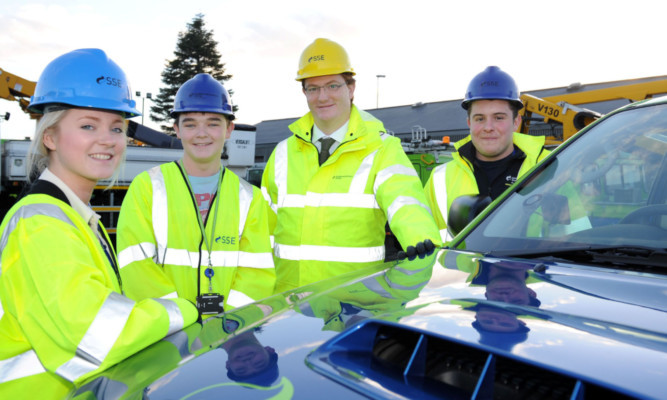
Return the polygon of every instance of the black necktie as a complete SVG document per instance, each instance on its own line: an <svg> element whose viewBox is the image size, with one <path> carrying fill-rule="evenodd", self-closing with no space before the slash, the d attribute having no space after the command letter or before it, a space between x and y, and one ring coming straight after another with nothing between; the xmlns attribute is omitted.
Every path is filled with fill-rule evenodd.
<svg viewBox="0 0 667 400"><path fill-rule="evenodd" d="M334 138L326 137L321 139L320 138L321 148L319 155L319 165L321 166L328 158L330 154L329 155L329 150L332 145L336 142Z"/></svg>

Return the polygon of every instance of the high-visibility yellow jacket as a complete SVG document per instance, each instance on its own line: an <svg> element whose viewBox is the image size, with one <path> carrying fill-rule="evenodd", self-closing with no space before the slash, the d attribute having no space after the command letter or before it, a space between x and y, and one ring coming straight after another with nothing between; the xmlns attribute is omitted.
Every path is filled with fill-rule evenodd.
<svg viewBox="0 0 667 400"><path fill-rule="evenodd" d="M69 382L78 382L93 374L106 369L151 344L195 322L198 317L197 309L185 299L148 299L136 302L122 295L118 277L98 238L84 219L67 203L64 195L57 187L55 191L36 192L25 197L15 204L5 217L0 228L0 262L0 398L24 398L31 392L40 398L47 391L58 393L67 389ZM106 232L100 223L100 229L108 240Z"/></svg>
<svg viewBox="0 0 667 400"><path fill-rule="evenodd" d="M224 309L237 307L271 295L275 279L268 219L269 208L258 189L241 179L230 170L224 169L224 176L211 205L205 224L206 240L203 238L198 219L199 211L178 164L174 162L155 167L138 175L131 184L123 202L118 223L117 237L121 274L126 293L132 299L142 299L148 297L180 297L195 302L199 294L209 293L209 278L204 275L209 263L209 251L205 240L211 244L210 260L214 274L211 280L212 292L224 295ZM219 201L217 218L213 215ZM211 242L214 218L215 231Z"/></svg>
<svg viewBox="0 0 667 400"><path fill-rule="evenodd" d="M431 208L443 242L451 241L452 237L447 230L447 221L449 210L455 198L465 195L478 195L479 191L473 170L473 163L458 152L452 153L453 160L435 168L425 186L426 195ZM521 166L517 177L522 176L551 152L544 149L545 140L544 136L531 136L519 133L513 133L513 144L523 151L526 156ZM454 144L457 150L471 141L470 135Z"/></svg>
<svg viewBox="0 0 667 400"><path fill-rule="evenodd" d="M338 289L328 291L326 295L320 295L309 301L302 301L295 309L304 315L312 317L321 318L324 322L323 330L342 331L353 324L363 319L392 311L392 318L398 319L404 315L410 315L414 310L404 313L396 311L405 309L405 304L417 297L421 291L430 280L436 259L435 253L422 259L400 263L379 274L372 272L372 268L368 269L368 274L362 279L351 285L345 285ZM328 280L299 290L308 290L316 293L336 285Z"/></svg>
<svg viewBox="0 0 667 400"><path fill-rule="evenodd" d="M313 116L309 113L289 126L294 135L279 143L269 159L262 178L262 191L275 213L274 246L277 279L276 293L375 264L383 262L385 254L384 242L386 221L404 248L427 239L440 244L438 231L426 201L422 185L415 171L403 150L399 139L386 134L382 123L371 115L352 106L348 128L343 141L323 165L319 167L317 150L312 141Z"/></svg>
<svg viewBox="0 0 667 400"><path fill-rule="evenodd" d="M144 399L146 388L185 361L193 357L196 352L202 353L202 345L198 337L203 327L196 323L158 342L101 373L92 376L72 389L67 398L75 400L112 399Z"/></svg>

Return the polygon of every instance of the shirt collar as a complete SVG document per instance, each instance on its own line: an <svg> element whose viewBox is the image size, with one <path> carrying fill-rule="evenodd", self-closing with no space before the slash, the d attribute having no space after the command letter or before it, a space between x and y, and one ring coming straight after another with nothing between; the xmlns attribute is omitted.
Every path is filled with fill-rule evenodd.
<svg viewBox="0 0 667 400"><path fill-rule="evenodd" d="M65 183L47 168L46 168L39 177L39 179L50 182L57 186L66 196L71 206L83 219L89 223L89 225L97 227L97 223L100 217L73 192Z"/></svg>
<svg viewBox="0 0 667 400"><path fill-rule="evenodd" d="M345 124L335 131L329 135L325 135L317 126L318 125L314 124L313 129L313 138L312 140L314 144L323 137L327 136L335 140L340 144L344 139L346 131L347 132L349 124L349 119Z"/></svg>

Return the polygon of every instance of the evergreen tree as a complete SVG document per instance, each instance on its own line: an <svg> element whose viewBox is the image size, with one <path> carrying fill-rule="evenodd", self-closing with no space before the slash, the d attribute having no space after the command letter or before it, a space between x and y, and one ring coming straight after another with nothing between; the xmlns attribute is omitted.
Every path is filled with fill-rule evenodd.
<svg viewBox="0 0 667 400"><path fill-rule="evenodd" d="M160 123L163 131L173 134L169 113L172 108L175 95L182 84L199 73L208 73L215 79L224 83L233 76L225 73L224 64L220 62L221 56L217 49L218 44L213 38L213 31L205 29L204 14L197 14L187 26L187 31L178 33L178 41L174 52L175 58L167 61L167 65L161 75L162 81L166 86L160 89L152 107L150 117L152 121ZM235 112L238 106L233 106ZM234 93L230 90L230 96Z"/></svg>

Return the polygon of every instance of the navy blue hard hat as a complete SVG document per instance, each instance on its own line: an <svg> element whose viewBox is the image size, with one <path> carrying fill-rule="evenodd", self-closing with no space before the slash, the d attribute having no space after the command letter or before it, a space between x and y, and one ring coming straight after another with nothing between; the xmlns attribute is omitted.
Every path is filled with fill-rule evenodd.
<svg viewBox="0 0 667 400"><path fill-rule="evenodd" d="M279 376L279 369L277 364L278 356L275 352L271 352L268 365L262 370L256 373L242 377L233 373L231 369L228 369L227 376L233 381L253 384L258 386L269 387L276 381Z"/></svg>
<svg viewBox="0 0 667 400"><path fill-rule="evenodd" d="M174 106L169 115L174 118L180 113L187 112L207 112L211 113L224 114L231 120L235 118L233 111L230 95L221 83L214 79L210 74L202 73L196 75L181 86L178 91L174 99Z"/></svg>
<svg viewBox="0 0 667 400"><path fill-rule="evenodd" d="M490 66L475 76L470 83L461 104L463 108L467 110L471 102L478 100L504 100L508 101L520 109L524 107L521 100L517 85L511 76L496 66Z"/></svg>

